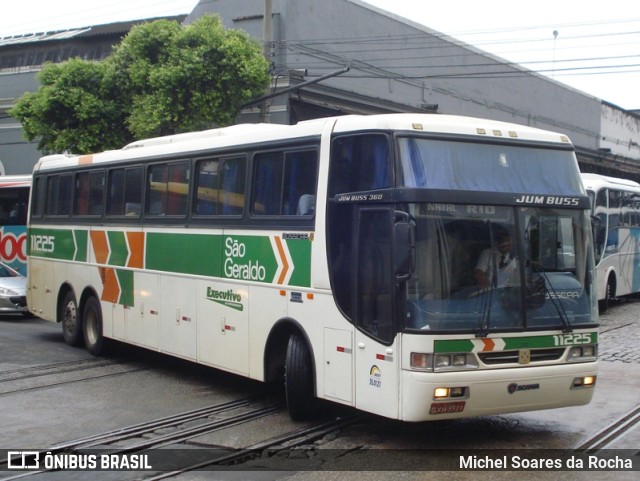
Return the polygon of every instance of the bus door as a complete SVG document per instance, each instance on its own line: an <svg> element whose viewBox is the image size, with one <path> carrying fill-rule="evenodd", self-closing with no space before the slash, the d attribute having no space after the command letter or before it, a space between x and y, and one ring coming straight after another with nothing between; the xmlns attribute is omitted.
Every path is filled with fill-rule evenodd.
<svg viewBox="0 0 640 481"><path fill-rule="evenodd" d="M393 252L394 210L387 208L360 207L358 212L356 274L353 279L355 283L355 319L357 327L355 337L355 355L356 361L355 380L356 408L394 418L398 416L398 406L400 353L397 348L396 334L397 330L394 321L394 298L396 287L393 264Z"/></svg>

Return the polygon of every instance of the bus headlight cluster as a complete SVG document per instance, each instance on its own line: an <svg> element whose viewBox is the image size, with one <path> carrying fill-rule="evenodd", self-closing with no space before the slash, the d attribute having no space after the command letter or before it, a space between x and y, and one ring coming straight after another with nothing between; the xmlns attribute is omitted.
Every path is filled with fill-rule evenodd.
<svg viewBox="0 0 640 481"><path fill-rule="evenodd" d="M581 362L594 360L597 356L597 345L593 344L587 344L589 345L574 346L570 348L567 358L568 362Z"/></svg>
<svg viewBox="0 0 640 481"><path fill-rule="evenodd" d="M471 369L478 368L478 361L474 354L468 353L452 353L442 354L420 353L412 352L410 359L411 368L417 370L440 371Z"/></svg>

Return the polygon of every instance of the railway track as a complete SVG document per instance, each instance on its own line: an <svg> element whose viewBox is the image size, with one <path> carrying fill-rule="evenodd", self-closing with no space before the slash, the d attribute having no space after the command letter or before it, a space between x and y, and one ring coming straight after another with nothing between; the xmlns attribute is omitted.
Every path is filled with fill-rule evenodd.
<svg viewBox="0 0 640 481"><path fill-rule="evenodd" d="M265 395L245 398L186 412L144 423L137 424L112 431L69 441L55 445L38 453L38 458L43 459L45 455L74 454L96 450L111 454L135 453L179 444L207 433L249 422L283 410L283 404L268 402ZM45 469L25 472L0 478L4 481L39 475L57 470ZM0 459L0 468L7 468L9 459Z"/></svg>
<svg viewBox="0 0 640 481"><path fill-rule="evenodd" d="M198 448L200 455L195 463L193 457L189 457L181 466L166 472L151 471L147 473L137 473L137 478L152 480L166 479L182 473L212 466L225 466L241 464L260 456L267 450L274 452L308 444L330 433L341 429L362 419L365 415L359 413L323 422L266 438L240 449L217 445L203 444L194 440L206 434L258 420L263 417L280 413L285 409L281 403L269 401L269 395L259 395L190 411L167 417L69 441L55 445L38 453L38 458L43 460L45 455L52 456L98 452L112 455L117 454L150 453L163 453L160 449L170 447L175 450L184 450ZM40 469L18 473L6 472L8 476L0 477L0 481L6 481L44 475L63 470L53 469ZM0 458L0 468L6 468L9 460Z"/></svg>
<svg viewBox="0 0 640 481"><path fill-rule="evenodd" d="M597 433L577 447L575 451L583 452L587 454L594 453L600 450L614 448L618 442L628 434L636 429L640 429L640 406L637 406L626 414ZM633 455L637 456L640 455L640 449L635 449Z"/></svg>
<svg viewBox="0 0 640 481"><path fill-rule="evenodd" d="M2 372L0 376L0 396L4 396L23 392L49 388L84 381L146 370L148 368L129 362L116 362L99 358L55 363Z"/></svg>

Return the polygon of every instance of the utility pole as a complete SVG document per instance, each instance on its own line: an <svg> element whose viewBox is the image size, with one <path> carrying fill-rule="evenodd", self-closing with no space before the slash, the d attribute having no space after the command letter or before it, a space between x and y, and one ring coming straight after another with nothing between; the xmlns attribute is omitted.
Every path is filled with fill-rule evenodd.
<svg viewBox="0 0 640 481"><path fill-rule="evenodd" d="M264 8L263 27L263 54L271 66L272 40L272 0L265 0ZM270 105L271 103L269 99L265 99L261 104L260 109L260 122L270 123ZM270 94L270 85L268 85L266 94Z"/></svg>

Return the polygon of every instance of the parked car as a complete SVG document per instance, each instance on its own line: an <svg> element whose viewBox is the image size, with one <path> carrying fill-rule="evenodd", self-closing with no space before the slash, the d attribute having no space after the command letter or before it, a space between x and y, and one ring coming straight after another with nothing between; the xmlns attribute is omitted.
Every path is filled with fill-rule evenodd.
<svg viewBox="0 0 640 481"><path fill-rule="evenodd" d="M29 314L26 302L26 298L27 278L22 275L4 263L0 262L0 314L11 313L21 313L25 315Z"/></svg>

